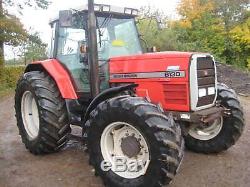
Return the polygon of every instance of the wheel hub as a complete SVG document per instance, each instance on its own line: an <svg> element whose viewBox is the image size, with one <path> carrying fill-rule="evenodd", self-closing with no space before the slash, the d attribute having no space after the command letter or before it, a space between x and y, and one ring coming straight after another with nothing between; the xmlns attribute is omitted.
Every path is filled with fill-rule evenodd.
<svg viewBox="0 0 250 187"><path fill-rule="evenodd" d="M194 126L190 128L189 133L189 135L196 139L206 141L212 139L217 136L220 132L222 128L223 124L223 117L216 119L215 120L211 122L206 124L202 124L198 126Z"/></svg>
<svg viewBox="0 0 250 187"><path fill-rule="evenodd" d="M139 177L145 174L147 170L148 166L150 162L150 154L148 145L143 135L138 129L131 125L127 123L123 122L115 122L108 125L104 130L102 134L100 144L102 155L105 161L111 162L111 166L116 166L115 165L115 158L120 157L125 159L127 165L131 161L136 161L141 164L137 171L128 171L130 170L122 171L116 171L114 167L111 168L112 171L123 178L132 179Z"/></svg>
<svg viewBox="0 0 250 187"><path fill-rule="evenodd" d="M22 97L21 106L21 110L22 118L25 130L31 140L33 140L38 136L39 132L39 115L38 108L36 102L36 101L33 95L30 91L25 91Z"/></svg>
<svg viewBox="0 0 250 187"><path fill-rule="evenodd" d="M136 138L132 136L128 136L128 137L122 139L121 146L122 152L127 156L130 158L134 157L138 155L140 153L141 149L140 147L141 147L140 143Z"/></svg>

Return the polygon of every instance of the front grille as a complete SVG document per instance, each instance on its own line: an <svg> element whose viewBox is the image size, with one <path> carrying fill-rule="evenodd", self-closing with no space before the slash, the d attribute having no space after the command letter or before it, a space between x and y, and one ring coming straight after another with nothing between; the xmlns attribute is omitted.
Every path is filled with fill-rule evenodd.
<svg viewBox="0 0 250 187"><path fill-rule="evenodd" d="M215 73L215 66L212 57L208 56L209 57L199 57L197 60L197 71L198 85L198 89L200 89L205 88L207 91L207 95L208 93L208 88L210 87L214 87L215 89L215 80L216 82ZM215 94L211 95L208 95L203 97L199 97L197 105L197 107L199 107L207 105L212 104L215 98Z"/></svg>
<svg viewBox="0 0 250 187"><path fill-rule="evenodd" d="M187 97L186 84L163 84L163 89L166 103L171 104L186 105L188 104Z"/></svg>

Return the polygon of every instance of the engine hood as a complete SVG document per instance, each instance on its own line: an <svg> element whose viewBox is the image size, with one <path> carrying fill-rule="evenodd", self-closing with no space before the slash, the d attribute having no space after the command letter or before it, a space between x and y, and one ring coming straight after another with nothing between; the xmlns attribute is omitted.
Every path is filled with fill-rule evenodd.
<svg viewBox="0 0 250 187"><path fill-rule="evenodd" d="M170 58L188 58L195 53L190 52L186 52L170 51L167 51L163 52L151 53L147 53L136 55L128 56L114 57L110 59L113 61L130 60L134 60L149 59L153 59Z"/></svg>
<svg viewBox="0 0 250 187"><path fill-rule="evenodd" d="M189 66L192 55L197 53L187 52L170 52L148 53L139 55L127 56L118 57L112 58L110 60L110 74L125 73L148 72L159 72L171 70L177 70L188 71Z"/></svg>

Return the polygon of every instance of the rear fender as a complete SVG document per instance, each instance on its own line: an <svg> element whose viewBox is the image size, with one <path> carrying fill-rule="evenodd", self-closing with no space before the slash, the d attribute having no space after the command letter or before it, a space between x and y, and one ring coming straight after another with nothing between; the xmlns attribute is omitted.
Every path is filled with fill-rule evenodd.
<svg viewBox="0 0 250 187"><path fill-rule="evenodd" d="M61 94L62 98L67 99L78 99L75 89L69 74L67 70L65 69L61 63L60 63L55 59L49 59L49 60L33 62L33 63L28 65L25 70L25 74L26 72L37 71L42 71L46 72L53 78L56 83Z"/></svg>

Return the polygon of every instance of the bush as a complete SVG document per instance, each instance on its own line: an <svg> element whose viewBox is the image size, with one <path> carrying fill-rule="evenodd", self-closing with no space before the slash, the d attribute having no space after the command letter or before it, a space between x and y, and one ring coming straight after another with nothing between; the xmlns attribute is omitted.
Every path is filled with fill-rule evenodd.
<svg viewBox="0 0 250 187"><path fill-rule="evenodd" d="M24 68L26 67L20 66L14 66L12 67L5 67L1 70L0 71L0 91L2 91L14 88L16 87L16 83L18 80L20 76L24 71Z"/></svg>

